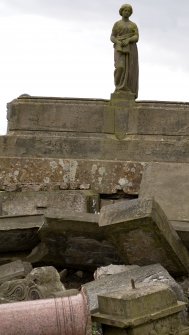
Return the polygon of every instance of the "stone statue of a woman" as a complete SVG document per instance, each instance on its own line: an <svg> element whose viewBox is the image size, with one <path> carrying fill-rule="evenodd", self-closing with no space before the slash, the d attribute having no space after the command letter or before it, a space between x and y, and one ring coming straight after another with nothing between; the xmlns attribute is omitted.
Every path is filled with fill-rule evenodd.
<svg viewBox="0 0 189 335"><path fill-rule="evenodd" d="M133 11L131 5L127 4L123 4L120 9L119 12L122 17L122 19L116 22L113 27L111 36L111 40L114 44L114 50L115 70L114 74L115 90L116 93L123 92L130 92L134 94L136 99L138 95L138 52L136 43L137 43L139 38L138 29L135 23L129 20L129 18Z"/></svg>

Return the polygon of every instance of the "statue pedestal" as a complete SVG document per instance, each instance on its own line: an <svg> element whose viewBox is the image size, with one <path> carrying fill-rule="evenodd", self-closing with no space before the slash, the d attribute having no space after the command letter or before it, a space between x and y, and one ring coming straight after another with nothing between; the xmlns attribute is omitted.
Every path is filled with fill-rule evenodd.
<svg viewBox="0 0 189 335"><path fill-rule="evenodd" d="M115 91L115 92L111 94L110 101L111 104L113 105L122 106L126 106L128 103L135 102L135 94L134 94L128 90L129 91Z"/></svg>

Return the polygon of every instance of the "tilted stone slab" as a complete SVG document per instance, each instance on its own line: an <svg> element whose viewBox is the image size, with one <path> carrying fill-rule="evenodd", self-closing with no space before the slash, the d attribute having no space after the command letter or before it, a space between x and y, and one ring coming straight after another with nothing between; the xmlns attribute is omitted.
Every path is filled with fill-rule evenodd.
<svg viewBox="0 0 189 335"><path fill-rule="evenodd" d="M186 247L188 250L189 248L189 221L170 221L170 223L173 227L181 239L183 243Z"/></svg>
<svg viewBox="0 0 189 335"><path fill-rule="evenodd" d="M65 131L93 133L114 133L114 112L108 109L109 105L107 100L99 99L77 99L55 98L48 98L22 97L12 101L12 102L8 104L8 129L15 132L20 131L54 131L65 132Z"/></svg>
<svg viewBox="0 0 189 335"><path fill-rule="evenodd" d="M117 248L121 257L125 264L131 264L144 265L156 263L160 263L171 273L177 275L184 274L188 274L189 268L189 254L179 237L168 221L165 214L157 203L151 199L137 199L124 203L120 202L120 203L103 207L100 214L99 226L104 228L107 237Z"/></svg>
<svg viewBox="0 0 189 335"><path fill-rule="evenodd" d="M154 197L165 212L169 220L174 221L189 221L189 208L188 204L189 194L189 164L179 163L171 164L167 162L163 163L159 163L151 163L145 168L140 188L139 197Z"/></svg>
<svg viewBox="0 0 189 335"><path fill-rule="evenodd" d="M92 190L95 192L108 194L115 193L119 190L124 190L124 192L131 194L138 194L145 163L121 161L94 160L84 159L75 160L67 159L34 158L6 157L0 157L1 162L0 167L0 189L7 191L21 190L24 191L28 190L33 191L62 189ZM91 195L91 200L93 200L93 196ZM74 203L72 208L75 208Z"/></svg>
<svg viewBox="0 0 189 335"><path fill-rule="evenodd" d="M40 240L45 244L48 249L48 254L41 259L48 264L73 267L81 269L95 270L99 266L111 264L120 264L121 261L116 249L113 245L106 240L102 230L98 227L98 214L78 213L68 212L61 215L55 211L54 213L47 213L45 217L45 223L39 232ZM35 254L35 262L37 258Z"/></svg>
<svg viewBox="0 0 189 335"><path fill-rule="evenodd" d="M25 192L0 192L0 201L2 201L2 211L3 215L27 215L42 214L46 212L50 208L59 208L62 210L71 210L81 212L87 212L94 211L98 212L98 195L93 192L89 190L78 190L74 191L68 190L60 190L58 191L41 191L37 192L33 191Z"/></svg>
<svg viewBox="0 0 189 335"><path fill-rule="evenodd" d="M29 216L10 216L0 217L0 253L9 253L17 251L24 251L28 250L29 251L35 247L40 241L38 237L38 231L42 226L44 222L44 217L41 215L33 215Z"/></svg>
<svg viewBox="0 0 189 335"><path fill-rule="evenodd" d="M87 294L89 298L90 310L92 311L98 309L98 295L108 294L117 290L125 290L132 289L131 280L133 280L136 286L142 283L147 285L151 284L155 282L158 283L164 283L168 285L172 290L175 294L178 300L186 302L186 299L184 293L180 285L176 283L176 282L162 265L158 264L152 264L154 265L149 265L141 267L132 267L134 266L127 267L127 271L107 276L90 282L83 285L86 290Z"/></svg>

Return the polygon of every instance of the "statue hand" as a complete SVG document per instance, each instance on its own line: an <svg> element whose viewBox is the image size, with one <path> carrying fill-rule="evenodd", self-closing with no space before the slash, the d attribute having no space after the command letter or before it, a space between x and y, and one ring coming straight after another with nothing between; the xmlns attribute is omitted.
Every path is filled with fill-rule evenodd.
<svg viewBox="0 0 189 335"><path fill-rule="evenodd" d="M122 46L126 47L129 43L129 40L127 39L122 41Z"/></svg>

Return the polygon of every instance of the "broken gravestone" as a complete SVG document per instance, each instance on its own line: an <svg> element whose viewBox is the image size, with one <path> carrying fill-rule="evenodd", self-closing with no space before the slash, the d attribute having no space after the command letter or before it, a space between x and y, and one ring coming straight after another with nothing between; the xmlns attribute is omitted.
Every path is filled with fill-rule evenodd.
<svg viewBox="0 0 189 335"><path fill-rule="evenodd" d="M152 199L137 199L124 203L120 202L120 203L103 207L100 214L99 222L99 226L103 228L106 238L115 245L124 264L135 264L140 266L157 263L161 264L172 274L179 276L179 275L188 274L189 270L189 255L187 250L179 237L173 228L169 223L166 216L159 205Z"/></svg>

